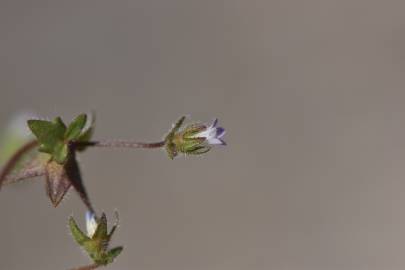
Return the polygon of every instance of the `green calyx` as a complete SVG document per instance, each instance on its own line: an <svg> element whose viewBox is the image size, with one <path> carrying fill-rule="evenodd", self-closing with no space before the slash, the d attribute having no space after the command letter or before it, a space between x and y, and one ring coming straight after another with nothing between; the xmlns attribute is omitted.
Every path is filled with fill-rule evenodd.
<svg viewBox="0 0 405 270"><path fill-rule="evenodd" d="M28 126L39 142L39 151L45 153L50 154L52 159L61 164L65 163L69 154L69 143L73 141L88 141L92 136L94 129L94 122L91 123L90 127L84 130L87 120L87 114L79 114L67 127L59 116L52 121L38 120L28 120ZM82 148L77 150L83 150Z"/></svg>
<svg viewBox="0 0 405 270"><path fill-rule="evenodd" d="M198 133L205 130L206 126L199 124L191 124L187 126L182 130L180 129L183 124L185 120L185 115L179 119L165 138L165 148L168 155L170 159L173 159L180 153L191 155L200 155L208 152L212 148L206 144L206 140L202 137L198 137Z"/></svg>
<svg viewBox="0 0 405 270"><path fill-rule="evenodd" d="M184 123L186 117L184 116L183 116L175 123L170 131L166 136L164 140L165 142L165 148L168 155L170 159L174 159L177 156L178 152L177 145L175 144L175 140L176 134Z"/></svg>
<svg viewBox="0 0 405 270"><path fill-rule="evenodd" d="M113 227L110 232L108 232L107 225L107 219L104 212L101 217L97 221L97 227L93 235L87 235L81 231L73 217L69 217L69 226L72 234L75 240L88 254L97 265L106 265L112 263L117 256L122 252L123 248L122 246L109 249L109 243L113 234L117 227L117 222Z"/></svg>

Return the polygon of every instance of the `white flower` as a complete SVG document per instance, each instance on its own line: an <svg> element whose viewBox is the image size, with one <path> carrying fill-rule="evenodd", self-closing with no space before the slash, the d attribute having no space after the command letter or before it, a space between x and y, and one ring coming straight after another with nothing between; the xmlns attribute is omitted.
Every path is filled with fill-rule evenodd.
<svg viewBox="0 0 405 270"><path fill-rule="evenodd" d="M96 221L95 213L91 212L92 211L87 211L86 214L86 225L87 233L88 237L92 238L98 226L97 219Z"/></svg>
<svg viewBox="0 0 405 270"><path fill-rule="evenodd" d="M222 139L221 139L225 134L225 129L222 127L217 127L218 121L218 119L215 119L209 127L206 127L201 131L193 135L192 137L197 138L205 138L206 142L211 145L226 145L226 142Z"/></svg>

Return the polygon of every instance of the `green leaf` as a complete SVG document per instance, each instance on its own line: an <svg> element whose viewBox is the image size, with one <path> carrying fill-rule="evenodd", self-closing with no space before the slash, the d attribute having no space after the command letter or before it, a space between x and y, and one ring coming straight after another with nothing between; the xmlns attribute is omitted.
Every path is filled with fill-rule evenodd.
<svg viewBox="0 0 405 270"><path fill-rule="evenodd" d="M66 131L66 126L60 117L56 117L52 122L55 126L55 132L57 132L58 136L58 137L62 138Z"/></svg>
<svg viewBox="0 0 405 270"><path fill-rule="evenodd" d="M77 141L84 142L90 141L94 133L95 127L95 122L96 118L94 113L92 113L91 116L91 122L88 128L81 133L77 139ZM78 151L82 151L86 149L85 145L77 148Z"/></svg>
<svg viewBox="0 0 405 270"><path fill-rule="evenodd" d="M186 118L186 116L182 116L176 123L173 128L172 130L175 134L178 131L183 124Z"/></svg>
<svg viewBox="0 0 405 270"><path fill-rule="evenodd" d="M203 145L204 146L197 146L199 145L195 146L186 151L186 154L195 155L199 155L204 154L211 150L211 147Z"/></svg>
<svg viewBox="0 0 405 270"><path fill-rule="evenodd" d="M104 249L103 245L101 245L101 242L93 239L89 239L91 240L85 242L83 246L82 246L88 254L95 262L99 263L103 261Z"/></svg>
<svg viewBox="0 0 405 270"><path fill-rule="evenodd" d="M123 251L123 247L116 247L112 249L108 250L111 234L112 236L113 231L110 232L110 235L107 235L107 219L105 214L103 213L100 219L97 220L97 227L96 231L92 237L90 238L79 229L74 219L70 216L69 222L69 226L73 236L78 244L85 250L93 261L98 265L106 265L112 263L115 258ZM117 217L117 221L114 227L116 227L118 223L118 215Z"/></svg>
<svg viewBox="0 0 405 270"><path fill-rule="evenodd" d="M97 239L106 240L107 236L108 238L107 223L107 219L105 214L103 212L102 215L100 219L98 221L98 225L96 230L92 238L93 239Z"/></svg>
<svg viewBox="0 0 405 270"><path fill-rule="evenodd" d="M167 142L165 148L167 153L169 157L169 158L173 160L177 155L178 154L176 150L175 144L171 143L172 142Z"/></svg>
<svg viewBox="0 0 405 270"><path fill-rule="evenodd" d="M206 130L207 127L205 125L199 124L191 124L184 129L183 133L183 137L185 140L190 139L192 139L194 135L204 130Z"/></svg>
<svg viewBox="0 0 405 270"><path fill-rule="evenodd" d="M169 133L166 136L164 140L165 142L165 148L169 158L173 160L177 155L177 152L176 145L174 142L176 134L179 130L183 124L186 118L185 116L182 116L173 126Z"/></svg>
<svg viewBox="0 0 405 270"><path fill-rule="evenodd" d="M64 164L66 161L68 157L69 151L68 145L65 143L57 143L59 144L55 145L54 150L52 154L53 159L58 163L60 164Z"/></svg>
<svg viewBox="0 0 405 270"><path fill-rule="evenodd" d="M106 254L108 262L108 263L112 263L115 258L123 251L123 247L119 246L121 247L116 247L108 251L107 256Z"/></svg>
<svg viewBox="0 0 405 270"><path fill-rule="evenodd" d="M185 116L182 116L173 126L172 128L165 138L165 140L166 144L171 143L175 135L179 130L183 124L186 118Z"/></svg>
<svg viewBox="0 0 405 270"><path fill-rule="evenodd" d="M75 118L69 125L64 136L66 141L67 139L68 141L72 140L77 140L80 135L86 123L87 119L87 115L85 114L81 114Z"/></svg>
<svg viewBox="0 0 405 270"><path fill-rule="evenodd" d="M40 144L39 150L46 153L53 154L54 149L58 144L63 143L64 136L66 129L66 127L59 116L54 121L50 122L51 121L37 120L28 120L28 125L30 129L37 138Z"/></svg>
<svg viewBox="0 0 405 270"><path fill-rule="evenodd" d="M90 240L90 238L82 232L75 221L73 217L70 217L69 220L69 226L72 234L75 240L78 244L82 246L86 242Z"/></svg>

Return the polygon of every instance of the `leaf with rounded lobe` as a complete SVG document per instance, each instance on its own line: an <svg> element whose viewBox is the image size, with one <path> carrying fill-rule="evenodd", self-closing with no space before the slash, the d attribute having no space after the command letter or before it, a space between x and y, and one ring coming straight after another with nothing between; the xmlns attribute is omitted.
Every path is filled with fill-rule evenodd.
<svg viewBox="0 0 405 270"><path fill-rule="evenodd" d="M59 144L63 143L64 136L66 129L66 127L59 116L52 121L53 122L41 120L28 120L27 122L30 129L36 137L40 145L39 150L46 153L53 154L54 148Z"/></svg>
<svg viewBox="0 0 405 270"><path fill-rule="evenodd" d="M65 133L65 140L69 140L67 141L73 140L77 140L80 135L82 131L86 124L87 119L87 115L85 114L81 114L75 118L69 125Z"/></svg>

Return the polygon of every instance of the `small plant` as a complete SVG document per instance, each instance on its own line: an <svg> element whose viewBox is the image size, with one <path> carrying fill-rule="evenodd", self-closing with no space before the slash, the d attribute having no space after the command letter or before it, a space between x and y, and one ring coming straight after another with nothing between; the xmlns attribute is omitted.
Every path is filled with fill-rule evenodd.
<svg viewBox="0 0 405 270"><path fill-rule="evenodd" d="M87 252L93 261L93 264L76 269L79 270L89 270L112 263L121 252L124 247L109 248L110 240L118 225L118 216L116 223L108 233L107 227L107 219L104 213L98 218L89 197L82 179L80 168L76 158L77 154L94 147L110 147L155 149L164 148L169 158L173 159L180 154L189 155L202 155L211 150L214 145L227 145L223 139L225 132L224 128L218 126L217 118L209 125L197 123L193 123L183 127L186 117L181 117L175 124L163 140L155 142L147 142L108 140L102 140L98 141L92 140L95 128L95 116L89 117L85 114L80 114L68 124L65 124L61 118L57 117L52 121L32 119L28 120L27 124L34 137L16 150L7 161L0 171L0 188L4 185L36 177L44 177L47 195L54 207L57 207L72 186L79 195L82 201L87 208L86 219L87 234L81 231L73 218L69 217L69 226L72 234L77 243ZM28 161L23 162L28 157Z"/></svg>
<svg viewBox="0 0 405 270"><path fill-rule="evenodd" d="M112 263L115 258L122 252L123 248L122 246L109 249L111 238L116 229L118 225L118 213L117 216L116 223L112 228L110 232L108 232L107 225L107 220L106 216L103 212L99 220L93 212L86 212L86 227L87 233L82 232L76 223L73 217L70 217L69 221L69 225L72 235L77 243L85 250L94 262L94 264L85 267L94 267L90 269L93 269L100 266L104 266Z"/></svg>

